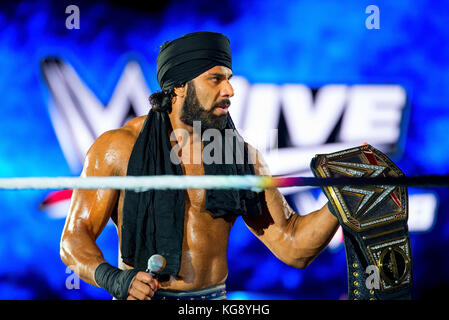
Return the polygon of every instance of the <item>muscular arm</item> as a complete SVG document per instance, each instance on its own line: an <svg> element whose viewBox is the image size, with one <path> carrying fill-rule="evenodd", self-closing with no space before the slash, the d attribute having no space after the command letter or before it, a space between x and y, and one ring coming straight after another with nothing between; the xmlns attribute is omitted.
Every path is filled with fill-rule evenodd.
<svg viewBox="0 0 449 320"><path fill-rule="evenodd" d="M114 297L143 300L151 299L159 285L158 281L148 273L140 271L136 273L131 270L122 271L106 263L101 251L96 244L96 240L104 228L116 206L119 195L119 190L103 189L97 190L74 190L71 201L71 205L62 236L60 246L60 254L63 261L69 267L82 279L90 284L103 287L111 293ZM132 120L121 129L109 131L100 136L88 151L81 176L107 176L126 175L126 170L131 152L145 117L139 117ZM100 284L95 281L95 274L97 267L100 271L98 272Z"/></svg>
<svg viewBox="0 0 449 320"><path fill-rule="evenodd" d="M96 244L96 240L107 223L117 202L119 190L99 189L97 190L74 190L71 201L71 205L62 235L60 246L60 252L63 262L68 266L83 280L93 285L97 285L94 279L94 273L97 266L105 260L101 251ZM81 176L108 176L117 175L117 168L125 162L127 150L122 147L131 141L125 130L121 129L107 132L100 136L88 151Z"/></svg>
<svg viewBox="0 0 449 320"><path fill-rule="evenodd" d="M327 245L332 238L339 226L337 218L329 211L327 204L320 209L303 216L296 213L292 210L278 189L267 189L261 194L262 206L262 217L257 217L243 218L249 228L279 259L288 264L297 268L305 268ZM269 175L269 171L260 154L261 153L257 153L255 169L257 175Z"/></svg>

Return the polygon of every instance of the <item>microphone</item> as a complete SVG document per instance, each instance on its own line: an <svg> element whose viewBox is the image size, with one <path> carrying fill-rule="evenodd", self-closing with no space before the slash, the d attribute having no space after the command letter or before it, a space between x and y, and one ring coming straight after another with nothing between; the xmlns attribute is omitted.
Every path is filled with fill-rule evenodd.
<svg viewBox="0 0 449 320"><path fill-rule="evenodd" d="M148 260L147 268L146 272L150 273L153 277L155 277L165 268L166 264L166 260L163 256L158 254L153 254Z"/></svg>

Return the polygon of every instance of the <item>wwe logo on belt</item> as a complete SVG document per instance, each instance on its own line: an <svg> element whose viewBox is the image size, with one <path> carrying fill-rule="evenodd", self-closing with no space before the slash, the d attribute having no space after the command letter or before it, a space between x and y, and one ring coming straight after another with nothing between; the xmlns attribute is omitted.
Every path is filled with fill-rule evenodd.
<svg viewBox="0 0 449 320"><path fill-rule="evenodd" d="M368 188L359 188L348 186L343 187L341 191L345 191L363 195L363 198L355 211L354 215L359 218L359 212L362 212L361 215L365 215L386 197L395 189L395 186L386 186L378 185ZM355 177L362 177L372 170L372 173L366 176L372 178L382 175L387 168L383 166L372 164L371 165L345 162L329 162L328 167L337 171L345 172ZM366 208L367 204L376 193L380 193L380 195L371 202L370 206ZM395 197L396 201L397 202L397 197Z"/></svg>

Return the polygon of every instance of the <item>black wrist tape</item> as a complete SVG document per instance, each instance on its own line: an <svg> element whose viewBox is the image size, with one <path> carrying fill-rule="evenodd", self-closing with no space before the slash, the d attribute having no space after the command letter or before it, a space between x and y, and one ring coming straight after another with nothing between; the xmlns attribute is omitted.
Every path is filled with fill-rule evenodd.
<svg viewBox="0 0 449 320"><path fill-rule="evenodd" d="M107 290L111 295L117 299L122 300L126 299L128 296L128 291L131 283L134 278L139 271L134 269L126 270L122 270L115 267L106 262L103 262L96 268L94 276L96 283L101 287Z"/></svg>

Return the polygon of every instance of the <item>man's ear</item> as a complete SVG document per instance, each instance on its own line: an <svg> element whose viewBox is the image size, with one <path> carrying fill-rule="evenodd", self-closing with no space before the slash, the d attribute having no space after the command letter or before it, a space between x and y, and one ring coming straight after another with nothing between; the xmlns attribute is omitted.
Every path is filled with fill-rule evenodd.
<svg viewBox="0 0 449 320"><path fill-rule="evenodd" d="M179 86L178 86L174 88L174 92L176 97L183 98L185 97L187 90L187 83L184 84Z"/></svg>

